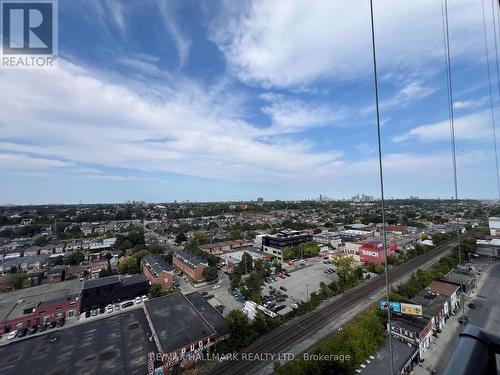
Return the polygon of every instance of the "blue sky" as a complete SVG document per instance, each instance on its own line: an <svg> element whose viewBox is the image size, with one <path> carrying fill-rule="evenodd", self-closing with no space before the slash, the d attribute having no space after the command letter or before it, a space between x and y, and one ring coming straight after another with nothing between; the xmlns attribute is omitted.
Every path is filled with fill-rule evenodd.
<svg viewBox="0 0 500 375"><path fill-rule="evenodd" d="M1 119L0 125L0 203L51 203L197 200L304 199L323 195L341 199L360 193L379 195L370 29L368 1L179 1L59 0L59 61L58 68L32 71L0 70ZM380 0L375 5L386 195L390 197L449 197L453 194L440 1L430 0L414 1ZM480 0L450 0L450 29L460 197L493 198L497 196L490 102ZM499 95L490 0L485 0L494 107L498 107Z"/></svg>

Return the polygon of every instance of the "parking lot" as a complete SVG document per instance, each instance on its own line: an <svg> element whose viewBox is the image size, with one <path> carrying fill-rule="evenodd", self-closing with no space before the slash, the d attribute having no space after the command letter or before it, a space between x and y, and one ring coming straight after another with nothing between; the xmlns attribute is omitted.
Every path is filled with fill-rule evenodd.
<svg viewBox="0 0 500 375"><path fill-rule="evenodd" d="M338 280L336 273L328 274L324 271L330 268L335 268L330 264L324 264L323 261L310 260L305 266L293 271L289 272L290 276L283 279L279 277L275 277L277 281L272 283L266 283L263 290L262 295L269 294L270 289L269 286L277 289L288 296L285 301L278 304L285 304L288 307L278 312L284 314L290 311L292 304L299 302L306 302L310 293L319 290L321 281L327 284ZM286 288L286 291L281 290L280 287Z"/></svg>

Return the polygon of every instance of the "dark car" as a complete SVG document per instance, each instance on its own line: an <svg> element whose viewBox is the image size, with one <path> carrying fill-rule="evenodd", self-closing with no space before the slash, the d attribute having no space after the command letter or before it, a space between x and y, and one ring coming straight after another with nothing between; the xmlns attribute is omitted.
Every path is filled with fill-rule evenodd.
<svg viewBox="0 0 500 375"><path fill-rule="evenodd" d="M129 301L124 303L120 306L123 308L126 308L132 306L133 306L134 303L131 301Z"/></svg>
<svg viewBox="0 0 500 375"><path fill-rule="evenodd" d="M56 326L56 321L52 321L51 323L50 321L49 328L55 328Z"/></svg>
<svg viewBox="0 0 500 375"><path fill-rule="evenodd" d="M85 314L85 318L89 318L91 316L91 312L90 311L86 311Z"/></svg>
<svg viewBox="0 0 500 375"><path fill-rule="evenodd" d="M56 325L57 327L61 327L64 326L65 322L65 320L63 319L61 319L57 321Z"/></svg>
<svg viewBox="0 0 500 375"><path fill-rule="evenodd" d="M105 309L106 308L102 307L100 308L99 309L99 314L104 314L105 313Z"/></svg>
<svg viewBox="0 0 500 375"><path fill-rule="evenodd" d="M285 298L281 297L276 300L278 302L284 302L285 300Z"/></svg>
<svg viewBox="0 0 500 375"><path fill-rule="evenodd" d="M458 321L460 321L458 322L462 325L466 325L468 322L468 318L465 316L461 316Z"/></svg>
<svg viewBox="0 0 500 375"><path fill-rule="evenodd" d="M200 293L203 295L201 296L207 296L208 294L208 292L204 291Z"/></svg>
<svg viewBox="0 0 500 375"><path fill-rule="evenodd" d="M36 333L38 329L38 327L37 326L33 326L28 329L28 334L31 334L29 335Z"/></svg>
<svg viewBox="0 0 500 375"><path fill-rule="evenodd" d="M285 308L287 306L285 305L281 305L277 306L274 310L276 311L274 312L277 312Z"/></svg>
<svg viewBox="0 0 500 375"><path fill-rule="evenodd" d="M38 326L38 330L41 332L46 330L47 328L47 327L46 323L43 323Z"/></svg>
<svg viewBox="0 0 500 375"><path fill-rule="evenodd" d="M470 302L468 305L469 308L472 309L476 309L477 306L476 305L474 302Z"/></svg>
<svg viewBox="0 0 500 375"><path fill-rule="evenodd" d="M23 329L19 329L17 336L19 338L23 337L28 333L28 329L26 328L21 328Z"/></svg>
<svg viewBox="0 0 500 375"><path fill-rule="evenodd" d="M283 287L285 286L280 286L280 289L284 291L287 291L287 288Z"/></svg>

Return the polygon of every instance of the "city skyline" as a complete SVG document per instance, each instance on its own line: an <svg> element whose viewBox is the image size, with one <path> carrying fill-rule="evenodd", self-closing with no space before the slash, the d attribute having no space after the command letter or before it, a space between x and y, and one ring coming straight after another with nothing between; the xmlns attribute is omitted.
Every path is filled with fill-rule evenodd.
<svg viewBox="0 0 500 375"><path fill-rule="evenodd" d="M59 2L59 59L58 68L28 71L0 70L1 97L4 109L0 123L0 204L148 201L239 201L263 196L270 200L297 200L324 194L337 198L350 198L360 190L376 198L379 194L376 137L370 45L369 10L365 2L312 4L291 1L287 12L279 12L274 3L256 2L247 4L216 2L210 8L195 2L133 2ZM387 197L449 197L453 193L440 3L428 0L408 5L386 1L375 4L380 81L384 174ZM458 149L459 198L488 199L497 197L494 158L480 4L462 0L450 5L450 32ZM489 59L494 73L493 33L491 33ZM498 105L496 77L493 73L494 105ZM491 16L487 26L492 30Z"/></svg>

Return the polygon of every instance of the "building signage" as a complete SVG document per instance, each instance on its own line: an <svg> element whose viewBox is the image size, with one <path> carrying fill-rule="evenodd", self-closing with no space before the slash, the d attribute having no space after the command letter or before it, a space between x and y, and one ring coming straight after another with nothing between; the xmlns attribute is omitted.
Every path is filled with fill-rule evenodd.
<svg viewBox="0 0 500 375"><path fill-rule="evenodd" d="M382 300L380 301L379 302L379 308L382 310L386 310L390 308L390 310L394 312L399 313L401 312L401 307L399 302L389 302Z"/></svg>
<svg viewBox="0 0 500 375"><path fill-rule="evenodd" d="M376 251L362 250L362 254L366 256L377 257L377 258L379 257L379 253Z"/></svg>
<svg viewBox="0 0 500 375"><path fill-rule="evenodd" d="M410 315L422 316L422 306L420 305L411 304L401 303L400 305L401 309L401 313L405 314Z"/></svg>

